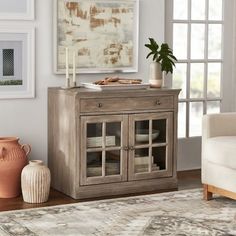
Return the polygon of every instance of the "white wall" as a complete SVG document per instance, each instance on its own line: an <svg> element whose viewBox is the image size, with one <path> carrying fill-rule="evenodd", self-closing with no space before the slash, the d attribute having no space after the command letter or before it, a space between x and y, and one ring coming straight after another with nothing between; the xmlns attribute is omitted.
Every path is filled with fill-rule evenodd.
<svg viewBox="0 0 236 236"><path fill-rule="evenodd" d="M36 18L35 22L20 22L20 24L32 24L36 25L36 99L10 100L0 100L0 136L19 136L22 143L28 143L32 145L32 152L30 156L31 159L40 159L47 162L47 88L53 86L60 86L64 84L64 76L57 76L53 74L52 65L52 48L53 46L52 31L53 0L35 0L36 4ZM136 74L128 74L127 77L129 76L143 79L147 81L148 71L148 66L149 62L145 59L147 52L144 45L147 41L148 37L153 37L162 42L164 39L164 0L140 0L140 16L139 51L139 72ZM81 75L79 76L82 81L89 81L104 77L104 75ZM9 22L8 20L7 24L15 24L19 22ZM20 5L22 0L18 0Z"/></svg>

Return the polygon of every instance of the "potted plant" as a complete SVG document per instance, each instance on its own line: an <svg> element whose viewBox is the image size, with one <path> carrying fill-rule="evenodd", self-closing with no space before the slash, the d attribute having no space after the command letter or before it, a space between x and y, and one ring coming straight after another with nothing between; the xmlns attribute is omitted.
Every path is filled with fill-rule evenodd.
<svg viewBox="0 0 236 236"><path fill-rule="evenodd" d="M149 38L150 44L145 44L145 48L146 47L151 50L150 51L146 58L148 58L153 55L153 62L150 64L149 81L152 87L156 87L160 88L162 85L162 73L166 71L166 74L171 73L172 75L173 71L173 66L175 66L175 61L176 63L177 59L173 54L172 50L167 43L163 43L160 47L153 38Z"/></svg>

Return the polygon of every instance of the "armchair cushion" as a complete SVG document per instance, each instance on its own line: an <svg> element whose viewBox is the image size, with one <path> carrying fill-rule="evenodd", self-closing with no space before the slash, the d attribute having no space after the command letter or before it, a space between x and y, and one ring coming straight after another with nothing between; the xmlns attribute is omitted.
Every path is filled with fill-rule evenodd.
<svg viewBox="0 0 236 236"><path fill-rule="evenodd" d="M205 142L205 160L215 164L218 164L225 167L236 170L236 136L220 136L216 137L208 138Z"/></svg>

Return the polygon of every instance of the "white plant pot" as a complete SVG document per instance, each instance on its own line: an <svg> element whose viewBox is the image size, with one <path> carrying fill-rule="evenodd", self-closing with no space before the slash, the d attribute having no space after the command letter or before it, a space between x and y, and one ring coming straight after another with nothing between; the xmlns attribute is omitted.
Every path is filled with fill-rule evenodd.
<svg viewBox="0 0 236 236"><path fill-rule="evenodd" d="M161 88L163 83L163 82L162 78L161 80L149 80L149 82L151 86L151 87L156 88Z"/></svg>
<svg viewBox="0 0 236 236"><path fill-rule="evenodd" d="M151 86L152 87L161 88L162 86L162 74L161 67L160 63L156 62L152 62L151 64L150 62L149 71L149 82Z"/></svg>

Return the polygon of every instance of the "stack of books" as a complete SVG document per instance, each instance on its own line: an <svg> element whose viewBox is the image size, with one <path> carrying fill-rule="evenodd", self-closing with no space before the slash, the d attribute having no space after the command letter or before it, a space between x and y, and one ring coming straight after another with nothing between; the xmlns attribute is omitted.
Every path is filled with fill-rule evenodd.
<svg viewBox="0 0 236 236"><path fill-rule="evenodd" d="M142 157L135 157L135 166L134 170L135 168L135 173L149 172L149 156L146 156ZM160 170L160 167L155 163L153 163L153 156L152 158L151 171L156 171Z"/></svg>
<svg viewBox="0 0 236 236"><path fill-rule="evenodd" d="M90 137L88 138L87 139L87 148L89 148L102 147L103 139L103 137ZM108 147L109 146L115 146L116 144L116 137L114 136L106 136L106 144L104 144Z"/></svg>
<svg viewBox="0 0 236 236"><path fill-rule="evenodd" d="M120 163L118 162L107 162L105 166L105 175L119 175L120 173ZM92 165L87 167L87 177L91 177L102 176L102 166L100 165L101 166L94 164Z"/></svg>
<svg viewBox="0 0 236 236"><path fill-rule="evenodd" d="M87 177L89 177L102 176L102 166L91 166L87 167Z"/></svg>

